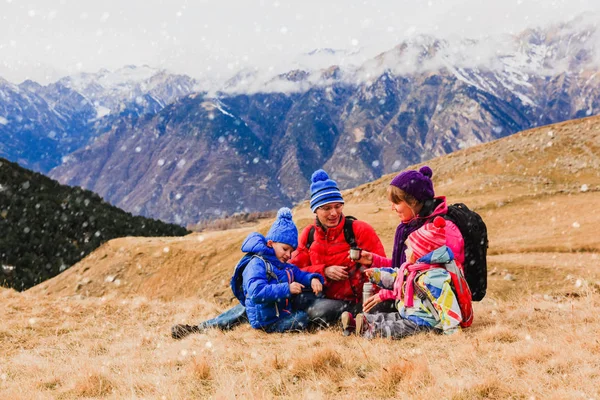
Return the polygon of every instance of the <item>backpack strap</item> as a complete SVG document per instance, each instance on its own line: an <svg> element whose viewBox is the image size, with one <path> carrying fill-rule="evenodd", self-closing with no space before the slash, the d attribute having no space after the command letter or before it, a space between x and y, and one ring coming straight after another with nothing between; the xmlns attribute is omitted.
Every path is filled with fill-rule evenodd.
<svg viewBox="0 0 600 400"><path fill-rule="evenodd" d="M345 219L343 231L346 242L352 247L357 247L355 236L352 225L356 218L352 216L346 216ZM308 251L314 241L315 230L315 226L313 224L310 228L307 239L307 242L305 246Z"/></svg>
<svg viewBox="0 0 600 400"><path fill-rule="evenodd" d="M268 278L271 278L277 280L279 283L279 280L276 274L274 273L272 264L264 258L258 255L254 255L253 257L256 257L262 260L265 265L266 269L266 274Z"/></svg>
<svg viewBox="0 0 600 400"><path fill-rule="evenodd" d="M315 230L315 226L313 224L310 228L308 235L307 241L306 246L305 244L307 250L309 250L311 246L314 241Z"/></svg>
<svg viewBox="0 0 600 400"><path fill-rule="evenodd" d="M348 244L352 247L357 247L355 236L352 225L356 218L352 216L346 216L343 230L345 239Z"/></svg>

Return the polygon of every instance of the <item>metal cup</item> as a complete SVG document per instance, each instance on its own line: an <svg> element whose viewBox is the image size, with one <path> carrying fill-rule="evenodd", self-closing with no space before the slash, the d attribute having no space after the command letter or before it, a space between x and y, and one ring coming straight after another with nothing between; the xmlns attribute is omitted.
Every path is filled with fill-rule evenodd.
<svg viewBox="0 0 600 400"><path fill-rule="evenodd" d="M354 247L350 249L349 256L351 260L356 261L360 259L361 257L362 249L357 247Z"/></svg>

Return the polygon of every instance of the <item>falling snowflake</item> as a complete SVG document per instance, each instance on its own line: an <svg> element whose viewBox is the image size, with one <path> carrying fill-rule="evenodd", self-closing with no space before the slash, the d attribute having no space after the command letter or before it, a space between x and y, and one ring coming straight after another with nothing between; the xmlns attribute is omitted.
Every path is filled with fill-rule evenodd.
<svg viewBox="0 0 600 400"><path fill-rule="evenodd" d="M572 225L573 228L580 228L580 224L578 222L574 222Z"/></svg>
<svg viewBox="0 0 600 400"><path fill-rule="evenodd" d="M159 159L157 163L158 166L163 166L165 164L165 160L163 159Z"/></svg>
<svg viewBox="0 0 600 400"><path fill-rule="evenodd" d="M589 189L587 184L583 184L580 189L581 192L587 192Z"/></svg>

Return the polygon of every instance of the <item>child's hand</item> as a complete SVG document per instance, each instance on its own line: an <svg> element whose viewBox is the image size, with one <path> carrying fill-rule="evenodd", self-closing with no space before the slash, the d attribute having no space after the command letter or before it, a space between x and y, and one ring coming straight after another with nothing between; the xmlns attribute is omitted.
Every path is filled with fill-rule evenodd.
<svg viewBox="0 0 600 400"><path fill-rule="evenodd" d="M323 290L323 286L319 279L317 278L313 278L311 281L311 287L315 295L318 295Z"/></svg>
<svg viewBox="0 0 600 400"><path fill-rule="evenodd" d="M367 299L364 303L363 306L363 312L366 313L370 311L371 309L382 301L379 296L379 294L375 294Z"/></svg>
<svg viewBox="0 0 600 400"><path fill-rule="evenodd" d="M365 270L364 271L365 275L369 278L371 278L373 275L375 271L375 269L374 268L370 268Z"/></svg>
<svg viewBox="0 0 600 400"><path fill-rule="evenodd" d="M301 293L303 288L305 286L297 282L293 282L289 284L291 294L299 294Z"/></svg>

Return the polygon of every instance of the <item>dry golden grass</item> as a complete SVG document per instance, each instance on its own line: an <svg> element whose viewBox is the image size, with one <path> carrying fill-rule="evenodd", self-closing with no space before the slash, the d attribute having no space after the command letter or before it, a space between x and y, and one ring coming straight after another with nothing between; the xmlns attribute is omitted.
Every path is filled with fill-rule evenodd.
<svg viewBox="0 0 600 400"><path fill-rule="evenodd" d="M600 397L600 246L596 226L600 226L600 118L590 118L534 130L428 162L435 172L436 191L478 209L488 224L490 243L488 296L475 306L475 322L471 328L453 336L422 334L399 341L373 340L342 336L338 328L306 334L266 334L244 325L230 332L211 331L175 341L168 336L171 324L188 323L212 317L234 304L227 284L231 269L240 256L239 244L252 229L266 232L272 220L263 221L252 227L222 232L195 233L183 238L124 238L109 242L65 273L22 294L0 288L0 399L77 399L81 398L140 399L242 398L373 399L587 399ZM381 236L389 255L397 220L389 213L384 191L392 175L345 192L346 213L370 222ZM313 217L305 203L293 210L297 224L304 227Z"/></svg>
<svg viewBox="0 0 600 400"><path fill-rule="evenodd" d="M198 320L211 316L202 300L163 301L143 299L62 299L42 298L26 293L3 298L0 350L0 397L55 399L104 398L175 399L198 398L420 398L424 397L462 399L511 398L593 398L600 395L600 342L596 335L600 330L600 321L595 317L600 311L600 299L596 293L584 292L578 297L550 295L544 292L527 295L518 301L514 299L502 300L493 289L487 298L475 306L477 319L472 328L452 336L425 334L399 341L376 340L368 341L355 337L343 337L338 329L306 334L266 334L243 325L230 332L211 331L174 342L169 336L169 326L176 322ZM546 278L561 281L566 269ZM570 290L571 283L563 280L564 290Z"/></svg>

